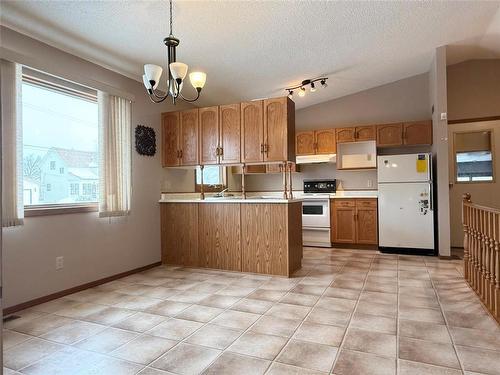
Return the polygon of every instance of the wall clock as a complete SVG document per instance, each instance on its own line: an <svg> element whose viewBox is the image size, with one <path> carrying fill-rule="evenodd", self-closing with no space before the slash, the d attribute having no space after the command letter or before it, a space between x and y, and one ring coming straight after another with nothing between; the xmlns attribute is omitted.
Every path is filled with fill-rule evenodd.
<svg viewBox="0 0 500 375"><path fill-rule="evenodd" d="M150 156L154 156L156 152L156 137L154 129L150 127L139 125L137 125L135 129L135 139L136 151L141 155Z"/></svg>

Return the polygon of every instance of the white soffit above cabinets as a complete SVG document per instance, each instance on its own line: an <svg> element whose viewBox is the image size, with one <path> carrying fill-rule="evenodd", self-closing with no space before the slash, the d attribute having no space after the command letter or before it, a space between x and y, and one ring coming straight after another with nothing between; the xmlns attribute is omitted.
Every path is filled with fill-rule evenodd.
<svg viewBox="0 0 500 375"><path fill-rule="evenodd" d="M487 42L499 29L492 24L498 19L500 1L409 2L405 1L377 2L276 1L272 2L242 1L174 1L174 35L181 39L178 58L194 69L203 67L208 77L200 105L211 105L284 95L282 88L296 84L305 78L328 75L329 87L302 98L294 97L297 109L357 92L428 71L436 47L466 40L485 45L487 49L496 48ZM150 62L160 65L164 63L166 50L161 40L167 35L168 3L163 1L2 1L0 22L4 25L34 38L140 81L144 62Z"/></svg>

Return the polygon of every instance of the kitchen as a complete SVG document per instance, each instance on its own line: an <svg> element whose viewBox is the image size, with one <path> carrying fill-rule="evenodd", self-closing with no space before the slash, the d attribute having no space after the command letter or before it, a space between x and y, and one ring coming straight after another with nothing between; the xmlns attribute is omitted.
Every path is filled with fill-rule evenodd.
<svg viewBox="0 0 500 375"><path fill-rule="evenodd" d="M295 104L289 97L284 97L162 114L163 167L177 169L198 167L200 192L186 194L163 192L160 204L162 211L162 254L165 263L287 276L300 269L301 246L379 249L431 254L435 253L432 200L430 189L412 194L385 193L384 182L412 182L411 168L425 175L424 181L431 183L431 156L427 151L432 143L432 124L430 120L406 121L357 126L350 126L295 132ZM207 192L203 179L205 167L218 166L230 184L217 185L218 193ZM426 225L411 236L412 219L426 214ZM351 189L351 184L361 177L368 177L365 188ZM260 227L251 224L275 212L281 212ZM406 175L392 172L399 161L407 159L400 169L410 170ZM422 245L418 239L423 232L431 241ZM395 213L392 202L399 196L402 201L396 203L400 206ZM177 233L182 233L180 243L170 241ZM258 243L259 236L272 240ZM342 179L332 178L343 172ZM403 158L390 154L407 154ZM405 233L398 239L396 232ZM377 178L381 185L375 189ZM388 167L393 168L387 178ZM277 258L283 264L275 265Z"/></svg>

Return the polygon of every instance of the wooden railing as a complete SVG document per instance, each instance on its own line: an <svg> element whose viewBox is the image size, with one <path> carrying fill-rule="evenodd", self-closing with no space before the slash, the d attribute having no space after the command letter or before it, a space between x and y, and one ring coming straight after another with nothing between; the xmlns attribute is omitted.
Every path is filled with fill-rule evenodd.
<svg viewBox="0 0 500 375"><path fill-rule="evenodd" d="M464 277L469 284L476 292L495 319L500 323L500 219L500 210L473 204L471 200L471 195L468 193L463 195L462 219L464 234Z"/></svg>

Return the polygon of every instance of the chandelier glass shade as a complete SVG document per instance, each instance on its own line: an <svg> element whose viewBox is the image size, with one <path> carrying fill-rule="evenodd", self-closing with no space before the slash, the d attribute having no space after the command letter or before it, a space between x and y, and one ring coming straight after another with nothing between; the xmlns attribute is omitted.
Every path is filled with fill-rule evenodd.
<svg viewBox="0 0 500 375"><path fill-rule="evenodd" d="M202 72L191 72L189 76L191 84L196 90L197 94L195 98L187 98L183 96L182 91L183 84L188 72L188 65L182 62L176 61L176 48L180 43L179 39L175 38L172 33L172 0L169 1L170 9L170 35L164 39L164 43L167 47L167 53L168 63L166 71L167 77L166 76L167 89L165 94L161 93L157 89L160 82L163 70L161 66L150 64L144 65L143 83L152 102L157 103L163 102L167 97L171 97L174 105L179 97L188 102L194 102L199 98L206 81L206 74Z"/></svg>

